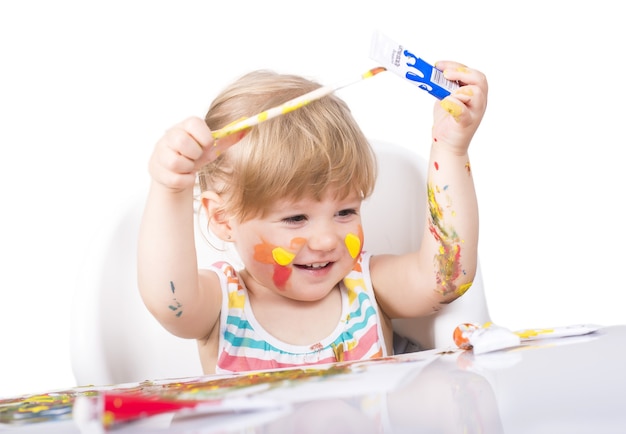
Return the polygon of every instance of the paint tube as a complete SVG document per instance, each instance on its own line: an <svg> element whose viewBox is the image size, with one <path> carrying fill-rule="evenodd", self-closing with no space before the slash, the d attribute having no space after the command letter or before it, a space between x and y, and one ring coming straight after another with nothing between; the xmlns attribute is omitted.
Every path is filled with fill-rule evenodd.
<svg viewBox="0 0 626 434"><path fill-rule="evenodd" d="M543 339L572 337L586 335L593 333L601 329L601 326L593 324L582 324L549 328L536 328L511 331L503 327L488 323L482 326L469 323L465 323L456 327L453 333L453 339L455 343L459 348L468 350L472 349L475 354L479 354L517 346L527 342Z"/></svg>
<svg viewBox="0 0 626 434"><path fill-rule="evenodd" d="M520 337L506 328L489 323L481 327L471 324L463 324L458 326L454 331L453 335L455 342L460 349L472 349L475 355L504 349L519 346L521 342Z"/></svg>
<svg viewBox="0 0 626 434"><path fill-rule="evenodd" d="M578 324L574 325L564 326L549 328L536 328L520 330L513 332L517 335L524 341L529 341L541 339L568 337L586 335L597 331L601 329L601 326L594 324Z"/></svg>
<svg viewBox="0 0 626 434"><path fill-rule="evenodd" d="M380 32L375 32L373 35L370 48L370 57L390 71L414 84L439 99L443 99L455 90L459 88L459 84L445 78L442 72L420 58L416 56L413 52L402 45L395 42Z"/></svg>

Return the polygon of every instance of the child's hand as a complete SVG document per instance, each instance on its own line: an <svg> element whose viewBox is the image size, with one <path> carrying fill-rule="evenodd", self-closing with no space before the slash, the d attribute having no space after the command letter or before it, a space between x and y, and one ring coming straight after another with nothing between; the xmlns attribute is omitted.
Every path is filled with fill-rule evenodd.
<svg viewBox="0 0 626 434"><path fill-rule="evenodd" d="M194 188L196 172L203 166L216 158L221 153L241 139L246 133L237 133L216 141L212 137L211 131L202 119L195 117L191 117L167 130L163 137L157 142L149 162L149 172L155 182L175 191L181 191Z"/></svg>
<svg viewBox="0 0 626 434"><path fill-rule="evenodd" d="M466 153L472 138L478 127L483 117L487 103L488 84L485 75L479 71L471 69L459 63L450 61L441 61L436 64L437 68L443 71L445 76L448 80L460 82L461 87L445 98L435 104L433 130L432 128L433 141L439 146L446 146L451 151L458 155L462 155Z"/></svg>

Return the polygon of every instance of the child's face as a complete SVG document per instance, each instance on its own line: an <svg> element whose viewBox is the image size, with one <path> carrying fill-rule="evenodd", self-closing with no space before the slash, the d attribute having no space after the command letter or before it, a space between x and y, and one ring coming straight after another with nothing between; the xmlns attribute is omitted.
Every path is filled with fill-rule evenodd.
<svg viewBox="0 0 626 434"><path fill-rule="evenodd" d="M248 283L249 288L256 284L295 300L308 301L319 300L329 293L335 285L349 273L361 252L363 241L360 212L362 199L355 194L343 199L335 199L332 190L320 201L310 198L295 201L277 200L263 217L256 218L232 225L235 244L247 271L254 281Z"/></svg>

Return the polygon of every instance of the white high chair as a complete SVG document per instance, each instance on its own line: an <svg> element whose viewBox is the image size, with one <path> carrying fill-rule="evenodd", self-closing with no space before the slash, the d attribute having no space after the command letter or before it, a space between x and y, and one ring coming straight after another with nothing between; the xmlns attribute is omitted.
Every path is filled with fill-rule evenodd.
<svg viewBox="0 0 626 434"><path fill-rule="evenodd" d="M92 242L79 277L72 309L71 355L73 372L78 385L102 385L203 375L195 341L178 338L166 331L151 315L143 304L137 288L136 269L137 236L146 193L141 191L114 216ZM402 146L383 142L373 142L379 164L379 176L374 194L363 204L362 215L365 236L364 249L374 253L403 253L417 248L420 243L425 220L426 188L426 162L414 152ZM394 330L421 345L424 349L449 347L453 345L452 334L455 327L464 322L483 324L489 320L481 273L479 267L473 285L463 297L448 305L435 315L422 318L394 320ZM198 263L202 265L212 262L218 257L197 230Z"/></svg>

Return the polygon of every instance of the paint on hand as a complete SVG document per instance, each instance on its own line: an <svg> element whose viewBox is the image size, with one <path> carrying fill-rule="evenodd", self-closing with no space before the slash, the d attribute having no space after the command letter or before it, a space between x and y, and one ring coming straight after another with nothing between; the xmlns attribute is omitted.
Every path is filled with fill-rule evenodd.
<svg viewBox="0 0 626 434"><path fill-rule="evenodd" d="M454 102L447 99L440 101L440 104L442 108L446 111L457 121L458 121L460 116L462 112L462 107Z"/></svg>
<svg viewBox="0 0 626 434"><path fill-rule="evenodd" d="M470 87L464 86L455 91L455 94L459 94L467 96L474 96L473 91Z"/></svg>
<svg viewBox="0 0 626 434"><path fill-rule="evenodd" d="M348 233L344 240L350 255L353 259L357 257L361 251L361 242L360 238L356 235L352 233Z"/></svg>

